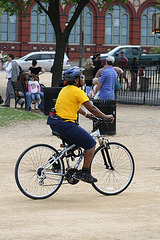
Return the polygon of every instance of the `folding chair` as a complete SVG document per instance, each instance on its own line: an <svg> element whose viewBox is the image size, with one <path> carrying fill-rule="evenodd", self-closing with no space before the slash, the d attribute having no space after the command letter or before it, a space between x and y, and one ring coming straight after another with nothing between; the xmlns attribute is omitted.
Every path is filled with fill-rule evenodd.
<svg viewBox="0 0 160 240"><path fill-rule="evenodd" d="M15 109L17 105L17 103L18 103L20 99L24 99L25 103L25 108L27 108L26 104L26 100L24 90L22 83L23 82L12 82L13 87L15 95ZM21 91L24 95L22 97L20 94Z"/></svg>

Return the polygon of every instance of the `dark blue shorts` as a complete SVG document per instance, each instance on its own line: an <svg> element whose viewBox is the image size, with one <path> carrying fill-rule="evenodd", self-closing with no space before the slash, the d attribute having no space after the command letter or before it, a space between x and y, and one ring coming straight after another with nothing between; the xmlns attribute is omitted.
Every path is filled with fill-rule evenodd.
<svg viewBox="0 0 160 240"><path fill-rule="evenodd" d="M52 130L57 132L64 138L72 144L76 144L76 145L85 149L86 150L90 149L96 145L96 142L90 134L85 130L78 125L75 124L75 123L68 121L70 122L61 122L55 125L50 125L50 126Z"/></svg>

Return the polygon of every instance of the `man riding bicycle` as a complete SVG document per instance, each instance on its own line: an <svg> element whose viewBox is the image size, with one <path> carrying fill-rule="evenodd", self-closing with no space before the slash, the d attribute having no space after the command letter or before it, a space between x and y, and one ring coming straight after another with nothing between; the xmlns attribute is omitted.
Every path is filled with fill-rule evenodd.
<svg viewBox="0 0 160 240"><path fill-rule="evenodd" d="M106 115L99 110L98 108L91 104L91 103L85 92L79 88L84 86L84 81L82 73L84 69L77 67L71 67L64 72L64 80L68 82L68 85L63 88L60 92L57 99L55 106L55 113L50 113L47 123L51 127L52 131L56 132L61 135L61 137L65 138L67 143L72 144L76 144L76 146L81 147L85 149L84 160L83 168L77 172L74 176L76 179L81 180L88 183L97 182L97 179L92 176L90 172L90 164L92 160L95 150L96 142L90 134L84 129L79 126L76 121L78 113L83 115L87 117L94 115L103 118L107 119L111 119L111 124L114 120L113 115ZM85 112L81 107L82 104L90 113Z"/></svg>

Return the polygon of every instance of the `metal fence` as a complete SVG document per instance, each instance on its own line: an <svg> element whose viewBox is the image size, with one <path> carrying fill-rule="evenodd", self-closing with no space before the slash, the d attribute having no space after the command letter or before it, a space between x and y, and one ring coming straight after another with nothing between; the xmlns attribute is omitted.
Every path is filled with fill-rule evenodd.
<svg viewBox="0 0 160 240"><path fill-rule="evenodd" d="M134 104L141 104L156 105L160 105L160 73L159 66L147 66L144 70L145 75L142 78L139 74L139 71L136 75L131 73L129 69L127 69L125 74L123 78L119 76L119 80L121 81L122 89L116 93L116 96L117 102L121 103ZM127 82L127 80L128 80L128 84ZM126 80L125 81L126 76Z"/></svg>

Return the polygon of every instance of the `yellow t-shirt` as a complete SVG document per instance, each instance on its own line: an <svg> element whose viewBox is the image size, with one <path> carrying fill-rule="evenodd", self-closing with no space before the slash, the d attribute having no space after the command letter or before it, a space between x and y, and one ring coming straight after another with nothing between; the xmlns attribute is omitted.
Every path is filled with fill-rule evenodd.
<svg viewBox="0 0 160 240"><path fill-rule="evenodd" d="M87 101L89 101L89 99L84 91L73 85L68 85L61 90L58 96L55 107L56 113L59 116L64 119L66 119L74 122L77 118L77 113L81 106L81 104Z"/></svg>

